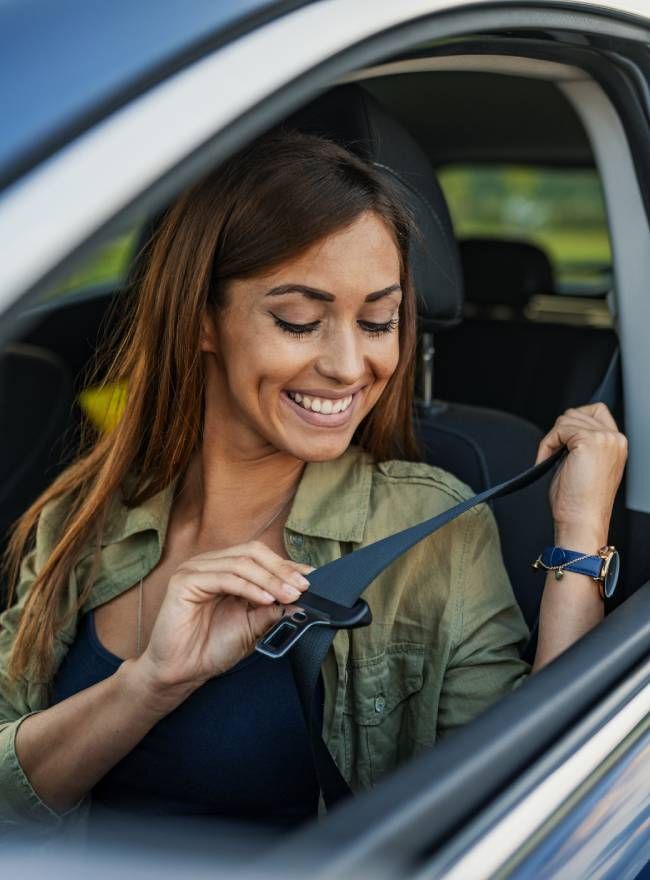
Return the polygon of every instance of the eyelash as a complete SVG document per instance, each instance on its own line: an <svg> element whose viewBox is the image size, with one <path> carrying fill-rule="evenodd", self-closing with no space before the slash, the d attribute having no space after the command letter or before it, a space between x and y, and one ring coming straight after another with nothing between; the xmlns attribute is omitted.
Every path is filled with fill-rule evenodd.
<svg viewBox="0 0 650 880"><path fill-rule="evenodd" d="M302 325L286 322L271 312L277 326L282 330L297 338L302 338L316 330L321 322L318 321ZM393 318L388 321L383 323L376 323L360 321L358 322L362 329L370 335L376 337L394 331L398 325L398 318Z"/></svg>

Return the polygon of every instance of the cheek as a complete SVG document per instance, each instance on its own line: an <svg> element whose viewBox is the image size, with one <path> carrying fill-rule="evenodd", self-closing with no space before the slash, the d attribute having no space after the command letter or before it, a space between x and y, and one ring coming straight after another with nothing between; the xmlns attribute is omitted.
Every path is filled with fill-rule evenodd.
<svg viewBox="0 0 650 880"><path fill-rule="evenodd" d="M387 382L396 370L399 362L400 347L397 332L391 334L391 338L381 346L381 350L374 353L373 366L373 370L378 379Z"/></svg>
<svg viewBox="0 0 650 880"><path fill-rule="evenodd" d="M308 346L297 345L294 341L270 329L265 322L248 320L247 322L224 322L222 338L222 348L225 371L230 385L242 399L255 399L286 384L308 366L310 359Z"/></svg>

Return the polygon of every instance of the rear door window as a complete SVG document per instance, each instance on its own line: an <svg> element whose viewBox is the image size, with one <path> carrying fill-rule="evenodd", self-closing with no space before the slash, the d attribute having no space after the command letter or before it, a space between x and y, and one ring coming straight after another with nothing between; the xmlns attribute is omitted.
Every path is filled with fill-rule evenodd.
<svg viewBox="0 0 650 880"><path fill-rule="evenodd" d="M457 237L461 239L480 237L523 240L542 248L551 260L555 276L556 294L574 297L603 297L612 286L612 260L605 205L597 169L577 167L566 168L486 164L468 165L446 165L439 172L439 178L449 205Z"/></svg>

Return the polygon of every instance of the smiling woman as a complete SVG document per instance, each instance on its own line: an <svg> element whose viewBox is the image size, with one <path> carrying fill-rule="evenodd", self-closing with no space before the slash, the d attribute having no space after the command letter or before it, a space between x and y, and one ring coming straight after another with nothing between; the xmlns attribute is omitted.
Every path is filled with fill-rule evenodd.
<svg viewBox="0 0 650 880"><path fill-rule="evenodd" d="M416 303L409 272L409 213L380 170L323 138L288 132L255 142L177 200L164 215L145 254L132 311L125 318L106 381L129 389L125 410L113 430L96 438L17 523L8 552L13 602L0 621L0 820L60 823L69 817L118 809L173 814L203 813L293 825L315 814L319 795L307 735L289 663L251 654L256 641L309 586L309 571L360 546L435 515L471 492L452 475L417 461L411 422ZM481 506L407 553L374 581L367 594L375 619L368 629L338 635L322 668L318 704L324 739L352 790L369 787L386 771L473 717L530 672L519 653L527 634L501 559L497 530L490 510ZM625 459L625 444L607 410L596 406L565 415L541 445L540 458L566 443L571 452L551 491L558 538L594 552L605 543L613 499ZM600 620L603 604L590 578L567 572L560 588L550 575L544 597L536 668Z"/></svg>
<svg viewBox="0 0 650 880"><path fill-rule="evenodd" d="M219 388L217 413L230 412L229 427L240 432L236 410L277 448L282 448L303 462L337 458L348 447L357 428L372 411L395 373L401 355L398 337L402 270L395 232L376 211L366 210L355 221L264 274L232 282L228 289L229 307L206 327L203 348L216 356L213 384ZM386 429L375 423L371 433L380 435ZM350 272L350 254L355 254L356 271ZM255 342L266 337L273 344L262 347ZM399 426L407 438L410 420Z"/></svg>

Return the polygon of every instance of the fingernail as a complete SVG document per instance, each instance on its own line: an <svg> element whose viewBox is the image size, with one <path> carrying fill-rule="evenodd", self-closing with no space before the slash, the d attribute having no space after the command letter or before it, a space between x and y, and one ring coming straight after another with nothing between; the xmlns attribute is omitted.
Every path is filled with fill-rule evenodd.
<svg viewBox="0 0 650 880"><path fill-rule="evenodd" d="M292 586L288 584L285 584L285 592L291 600L295 600L299 598L301 594L299 590L296 589Z"/></svg>
<svg viewBox="0 0 650 880"><path fill-rule="evenodd" d="M296 572L291 575L291 579L292 583L299 587L305 588L309 586L309 582L307 579L297 572Z"/></svg>
<svg viewBox="0 0 650 880"><path fill-rule="evenodd" d="M268 592L262 589L262 592L266 599L271 602L275 602L276 600L274 596Z"/></svg>

